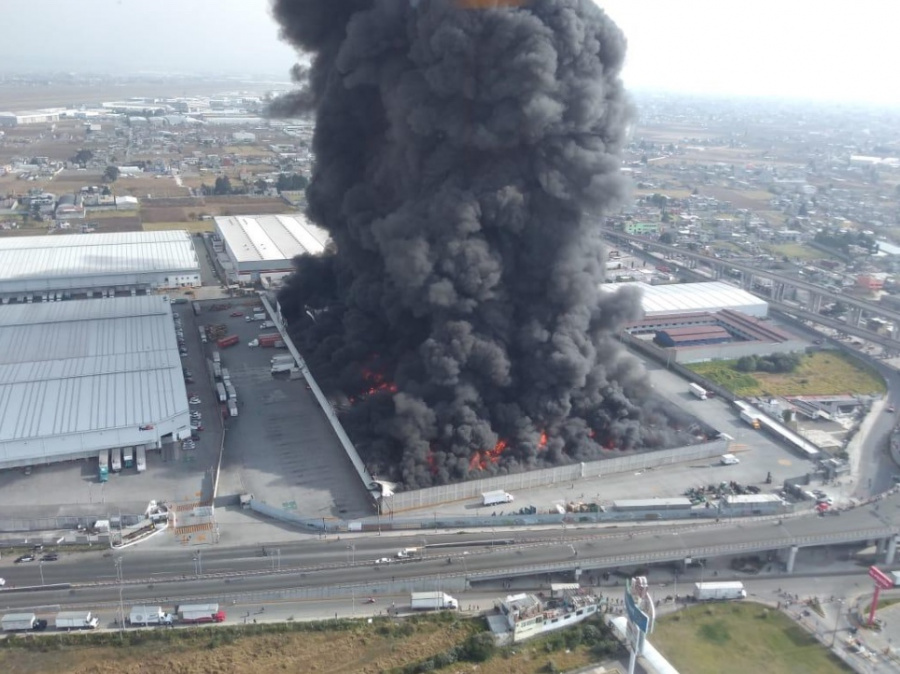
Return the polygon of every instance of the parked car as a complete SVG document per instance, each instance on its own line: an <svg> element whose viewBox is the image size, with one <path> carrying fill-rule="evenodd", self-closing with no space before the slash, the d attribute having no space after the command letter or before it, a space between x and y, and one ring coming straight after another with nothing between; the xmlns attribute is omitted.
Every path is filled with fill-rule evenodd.
<svg viewBox="0 0 900 674"><path fill-rule="evenodd" d="M194 405L198 405L202 403L201 399L196 397L194 397L189 399L189 404Z"/></svg>
<svg viewBox="0 0 900 674"><path fill-rule="evenodd" d="M198 433L193 433L192 431L191 438L194 441L199 441L200 439L200 437Z"/></svg>
<svg viewBox="0 0 900 674"><path fill-rule="evenodd" d="M58 561L59 557L57 553L47 553L41 557L41 562L53 562Z"/></svg>
<svg viewBox="0 0 900 674"><path fill-rule="evenodd" d="M184 381L185 381L186 384L191 384L195 383L195 380L189 377L186 377Z"/></svg>
<svg viewBox="0 0 900 674"><path fill-rule="evenodd" d="M192 423L191 425L191 429L195 431L203 431L204 429L203 425L201 423L197 422L198 423Z"/></svg>
<svg viewBox="0 0 900 674"><path fill-rule="evenodd" d="M230 315L232 317L241 317L244 315L243 312L239 311L233 311L235 312L231 312Z"/></svg>
<svg viewBox="0 0 900 674"><path fill-rule="evenodd" d="M35 557L30 554L22 555L15 560L15 563L24 563L31 562L35 561Z"/></svg>

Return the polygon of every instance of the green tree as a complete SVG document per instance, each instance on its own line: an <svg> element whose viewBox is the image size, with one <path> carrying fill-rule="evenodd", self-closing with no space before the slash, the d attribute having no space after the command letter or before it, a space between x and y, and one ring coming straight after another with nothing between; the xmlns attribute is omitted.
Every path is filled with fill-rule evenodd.
<svg viewBox="0 0 900 674"><path fill-rule="evenodd" d="M79 149L70 161L83 167L86 163L92 160L94 155L92 151L88 149Z"/></svg>
<svg viewBox="0 0 900 674"><path fill-rule="evenodd" d="M105 170L103 177L108 182L115 182L120 175L120 171L117 166L113 165L108 165Z"/></svg>
<svg viewBox="0 0 900 674"><path fill-rule="evenodd" d="M483 632L470 636L462 645L460 652L460 659L475 662L484 662L491 658L494 653L496 646L492 634L488 632Z"/></svg>
<svg viewBox="0 0 900 674"><path fill-rule="evenodd" d="M228 176L220 176L216 178L215 185L213 192L216 195L227 195L232 193L232 187Z"/></svg>

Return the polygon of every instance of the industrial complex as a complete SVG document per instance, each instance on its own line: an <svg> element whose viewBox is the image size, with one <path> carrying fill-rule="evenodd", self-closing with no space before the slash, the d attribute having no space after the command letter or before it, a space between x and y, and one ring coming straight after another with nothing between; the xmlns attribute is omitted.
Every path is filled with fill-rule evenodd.
<svg viewBox="0 0 900 674"><path fill-rule="evenodd" d="M713 281L702 283L654 285L637 282L611 283L600 285L601 290L614 291L621 287L638 287L641 291L643 313L646 318L704 312L713 312L728 308L758 318L765 318L768 314L768 306L767 302L739 288L724 282Z"/></svg>
<svg viewBox="0 0 900 674"><path fill-rule="evenodd" d="M93 457L103 450L122 447L158 448L164 436L175 436L189 428L188 409L169 301L160 296L133 297L5 306L0 313L0 467L5 468Z"/></svg>
<svg viewBox="0 0 900 674"><path fill-rule="evenodd" d="M215 218L215 226L217 249L221 249L226 258L224 266L231 283L252 283L257 281L276 282L293 272L292 258L303 255L322 255L331 240L326 231L314 225L302 214L293 213L284 215L232 216Z"/></svg>
<svg viewBox="0 0 900 674"><path fill-rule="evenodd" d="M142 294L163 289L201 286L198 258L189 233L185 231L160 231L156 232L129 232L0 238L0 298L4 304L11 302L50 301L70 298Z"/></svg>

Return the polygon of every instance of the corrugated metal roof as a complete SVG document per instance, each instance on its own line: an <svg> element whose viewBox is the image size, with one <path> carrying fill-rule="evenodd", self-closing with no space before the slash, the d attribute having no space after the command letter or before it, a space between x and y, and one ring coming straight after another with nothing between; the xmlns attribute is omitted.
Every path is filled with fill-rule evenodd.
<svg viewBox="0 0 900 674"><path fill-rule="evenodd" d="M137 426L170 418L187 410L186 396L169 303L159 296L130 297L4 306L0 308L0 442L20 441L94 431Z"/></svg>
<svg viewBox="0 0 900 674"><path fill-rule="evenodd" d="M187 231L156 231L152 232L129 232L0 238L0 281L33 278L42 279L90 274L94 275L178 271L199 271L199 264L190 235Z"/></svg>
<svg viewBox="0 0 900 674"><path fill-rule="evenodd" d="M216 228L238 262L281 261L289 261L298 255L319 255L323 253L330 239L325 230L313 224L302 214L215 217Z"/></svg>
<svg viewBox="0 0 900 674"><path fill-rule="evenodd" d="M741 289L722 282L708 282L656 285L629 282L625 283L600 284L601 291L613 291L624 286L638 286L642 292L642 305L646 316L712 311L724 308L731 308L739 311L754 308L759 313L765 313L768 305L765 301Z"/></svg>

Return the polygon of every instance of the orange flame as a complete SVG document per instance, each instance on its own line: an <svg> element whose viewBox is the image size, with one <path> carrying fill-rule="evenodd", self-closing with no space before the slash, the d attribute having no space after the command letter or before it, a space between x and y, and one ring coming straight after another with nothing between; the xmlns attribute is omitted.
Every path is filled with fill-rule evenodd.
<svg viewBox="0 0 900 674"><path fill-rule="evenodd" d="M496 444L492 450L476 451L470 459L469 471L482 470L487 470L489 465L494 465L498 463L503 452L508 446L508 441L501 439Z"/></svg>
<svg viewBox="0 0 900 674"><path fill-rule="evenodd" d="M540 436L539 445L539 450L545 449L547 445L548 441L548 436L546 431L542 431Z"/></svg>

